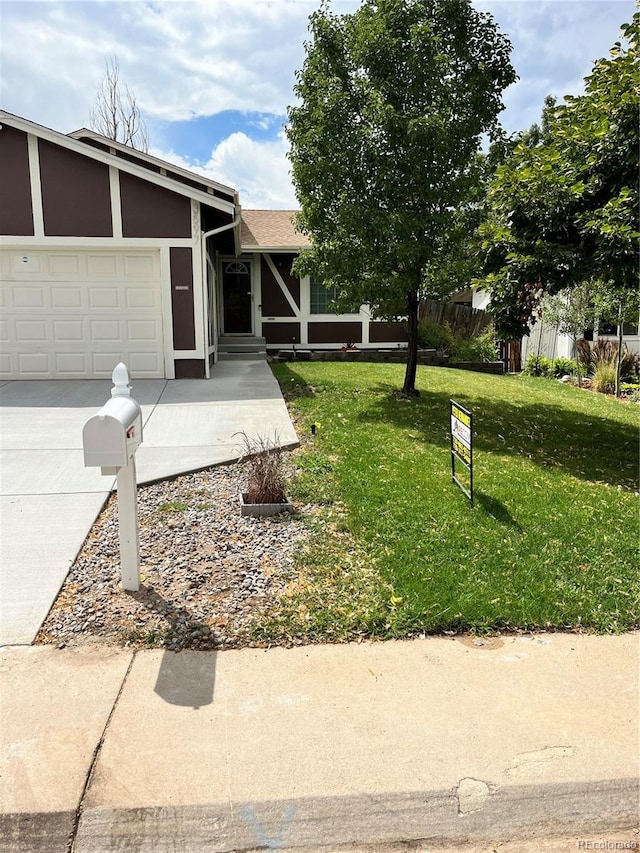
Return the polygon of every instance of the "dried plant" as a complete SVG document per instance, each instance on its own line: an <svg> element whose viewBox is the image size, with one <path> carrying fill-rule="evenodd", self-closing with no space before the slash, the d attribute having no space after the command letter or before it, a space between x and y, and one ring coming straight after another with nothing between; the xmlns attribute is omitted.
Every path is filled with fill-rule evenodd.
<svg viewBox="0 0 640 853"><path fill-rule="evenodd" d="M287 499L285 488L287 477L284 452L278 441L278 437L276 433L273 440L260 436L250 437L244 432L240 434L243 440L244 452L241 461L245 466L247 477L247 484L244 496L245 503L253 504L274 503L285 503Z"/></svg>

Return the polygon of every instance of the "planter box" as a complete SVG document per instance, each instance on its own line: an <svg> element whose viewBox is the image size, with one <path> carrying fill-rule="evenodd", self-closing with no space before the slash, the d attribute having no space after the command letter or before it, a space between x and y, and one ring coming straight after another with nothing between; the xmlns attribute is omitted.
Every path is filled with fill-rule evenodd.
<svg viewBox="0 0 640 853"><path fill-rule="evenodd" d="M242 492L240 495L241 516L252 516L256 517L263 516L269 516L287 512L290 513L294 511L293 505L288 501L277 503L250 504L245 502L245 496Z"/></svg>

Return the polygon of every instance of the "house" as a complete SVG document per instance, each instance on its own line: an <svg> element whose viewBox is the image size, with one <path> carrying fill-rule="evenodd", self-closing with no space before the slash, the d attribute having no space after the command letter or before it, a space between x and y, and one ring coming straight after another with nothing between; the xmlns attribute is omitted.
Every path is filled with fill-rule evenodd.
<svg viewBox="0 0 640 853"><path fill-rule="evenodd" d="M254 300L253 328L259 328L268 349L333 349L345 345L355 345L359 348L397 347L406 344L406 334L401 323L374 321L367 306L361 306L358 311L348 314L334 314L329 307L333 294L321 281L311 281L308 276L298 278L290 271L297 252L309 247L308 238L296 231L293 219L295 211L275 210L244 210L242 214L241 241L242 256L246 263L251 264Z"/></svg>
<svg viewBox="0 0 640 853"><path fill-rule="evenodd" d="M109 378L116 362L125 361L133 378L208 378L212 364L239 351L250 355L281 348L331 348L352 342L360 347L399 346L406 340L400 324L373 322L365 306L352 315L336 315L327 310L331 295L322 283L297 278L290 269L296 254L308 244L295 230L291 211L242 211L238 191L84 129L65 135L0 110L0 379Z"/></svg>
<svg viewBox="0 0 640 853"><path fill-rule="evenodd" d="M519 350L518 360L523 366L529 354L552 358L576 358L576 349L575 342L570 335L560 332L557 326L546 323L540 318L536 323L532 324L530 334L517 343ZM479 288L473 288L461 292L454 297L455 301L483 310L490 310L490 293ZM623 342L630 351L640 354L640 316L637 323L624 323L623 328ZM584 337L590 341L602 339L618 342L618 327L604 322L595 330L585 330Z"/></svg>

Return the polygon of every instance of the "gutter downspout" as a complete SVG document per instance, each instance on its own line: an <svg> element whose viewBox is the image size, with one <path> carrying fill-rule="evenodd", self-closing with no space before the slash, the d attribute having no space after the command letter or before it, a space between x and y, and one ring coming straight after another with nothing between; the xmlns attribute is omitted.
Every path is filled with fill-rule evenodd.
<svg viewBox="0 0 640 853"><path fill-rule="evenodd" d="M206 250L206 240L210 237L231 229L236 227L241 222L241 214L240 209L232 222L206 232L201 232L201 264L203 275L204 326L204 339L207 343L205 357L205 378L210 379L210 370L208 346L208 333L209 303L207 282L208 272ZM217 326L214 321L214 335L217 340Z"/></svg>

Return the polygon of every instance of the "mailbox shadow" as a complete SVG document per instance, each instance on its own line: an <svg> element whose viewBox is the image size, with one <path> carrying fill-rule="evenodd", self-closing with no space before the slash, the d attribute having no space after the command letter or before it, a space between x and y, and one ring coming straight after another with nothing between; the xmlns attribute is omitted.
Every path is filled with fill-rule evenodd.
<svg viewBox="0 0 640 853"><path fill-rule="evenodd" d="M217 652L213 650L202 651L196 650L184 650L179 652L164 650L154 690L163 700L171 704L197 709L213 703ZM141 603L151 611L162 614L172 628L181 623L193 621L191 614L183 608L176 606L164 598L152 588L141 585L139 593L131 593Z"/></svg>
<svg viewBox="0 0 640 853"><path fill-rule="evenodd" d="M153 691L169 704L187 707L191 707L196 710L213 702L217 651L192 651L186 650L179 652L165 650L161 662Z"/></svg>

